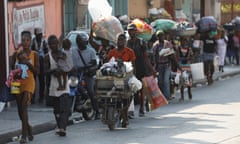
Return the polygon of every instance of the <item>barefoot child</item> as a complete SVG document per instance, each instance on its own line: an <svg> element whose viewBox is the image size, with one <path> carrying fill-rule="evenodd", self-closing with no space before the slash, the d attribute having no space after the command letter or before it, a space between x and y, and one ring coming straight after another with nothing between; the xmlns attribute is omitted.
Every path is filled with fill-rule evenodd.
<svg viewBox="0 0 240 144"><path fill-rule="evenodd" d="M66 88L67 78L67 73L71 70L73 66L72 55L70 48L71 48L71 44L70 40L66 39L64 39L63 42L63 51L59 51L57 63L60 68L63 72L62 74L59 74L57 78L58 80L59 85L58 90L64 90Z"/></svg>

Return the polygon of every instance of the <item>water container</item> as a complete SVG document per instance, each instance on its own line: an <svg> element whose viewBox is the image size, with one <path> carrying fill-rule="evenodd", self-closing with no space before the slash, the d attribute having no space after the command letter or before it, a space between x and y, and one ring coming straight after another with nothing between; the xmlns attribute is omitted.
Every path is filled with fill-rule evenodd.
<svg viewBox="0 0 240 144"><path fill-rule="evenodd" d="M192 75L194 81L199 80L203 80L205 78L204 71L204 67L202 62L198 62L200 63L196 63L190 64Z"/></svg>
<svg viewBox="0 0 240 144"><path fill-rule="evenodd" d="M20 94L20 87L21 83L17 81L13 81L15 82L11 82L11 92L10 90L11 94Z"/></svg>
<svg viewBox="0 0 240 144"><path fill-rule="evenodd" d="M92 18L93 22L95 22L102 18L106 17L111 16L112 12L112 8L107 1L108 0L90 0L88 4L88 10Z"/></svg>

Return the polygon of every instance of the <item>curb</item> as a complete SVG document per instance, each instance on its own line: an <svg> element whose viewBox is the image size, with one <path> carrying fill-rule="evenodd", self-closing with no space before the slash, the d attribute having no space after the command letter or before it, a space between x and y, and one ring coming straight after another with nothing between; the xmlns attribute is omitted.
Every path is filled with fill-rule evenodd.
<svg viewBox="0 0 240 144"><path fill-rule="evenodd" d="M42 124L32 126L33 128L33 133L34 135L48 131L55 129L56 126L55 121L50 121L52 122L49 122ZM4 134L1 134L0 137L0 143L6 143L11 142L13 141L13 137L15 137L21 135L21 129L17 130L11 132L8 132Z"/></svg>
<svg viewBox="0 0 240 144"><path fill-rule="evenodd" d="M223 74L214 78L213 80L216 81L221 80L219 79L223 79L227 77L232 77L240 74L240 71L236 71L236 72L229 73L227 74ZM206 79L202 79L202 80L193 81L193 87L197 87L197 85L202 84L200 85L204 85L208 82L207 81Z"/></svg>
<svg viewBox="0 0 240 144"><path fill-rule="evenodd" d="M56 128L56 123L55 121L52 121L41 124L31 126L33 127L33 134L36 135L45 132L53 130ZM21 129L20 129L18 130L17 130L9 132L2 134L0 134L0 143L2 144L11 142L16 141L19 139L15 140L13 138L18 136L21 135ZM236 71L236 72L229 73L227 74L223 74L214 78L214 81L219 81L217 80L223 79L227 77L231 77L240 74L240 71ZM205 79L201 80L193 81L193 87L197 87L198 83L199 84L205 85L207 81L205 80L207 79ZM75 122L76 121L72 118L68 120L68 125L73 125ZM36 111L43 111L41 110L33 110ZM48 110L47 108L46 110L42 110L44 111Z"/></svg>
<svg viewBox="0 0 240 144"><path fill-rule="evenodd" d="M33 133L33 135L35 135L49 131L54 130L56 127L56 122L54 121L49 121L51 122L42 123L44 124L32 125ZM20 129L13 131L2 134L0 134L0 144L2 144L11 142L18 141L18 139L14 140L14 137L19 137L21 134L21 129ZM68 125L73 125L75 123L73 119L69 119L68 121Z"/></svg>

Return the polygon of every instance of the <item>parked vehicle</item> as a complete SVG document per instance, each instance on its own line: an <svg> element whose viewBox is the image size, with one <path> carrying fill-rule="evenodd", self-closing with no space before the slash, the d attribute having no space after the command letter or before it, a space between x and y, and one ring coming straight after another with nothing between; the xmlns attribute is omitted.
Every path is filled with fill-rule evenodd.
<svg viewBox="0 0 240 144"><path fill-rule="evenodd" d="M84 80L84 73L83 71L79 73L71 73L69 76L69 80L68 80L70 88L70 95L72 98L72 103L71 112L77 112L82 113L83 118L86 120L91 120L95 116L95 112L93 109L90 98L86 89L86 84Z"/></svg>
<svg viewBox="0 0 240 144"><path fill-rule="evenodd" d="M72 47L73 48L77 48L76 38L78 34L84 33L89 35L89 34L88 30L73 30L75 31L70 31L66 36L66 38L70 40L72 44L71 48Z"/></svg>

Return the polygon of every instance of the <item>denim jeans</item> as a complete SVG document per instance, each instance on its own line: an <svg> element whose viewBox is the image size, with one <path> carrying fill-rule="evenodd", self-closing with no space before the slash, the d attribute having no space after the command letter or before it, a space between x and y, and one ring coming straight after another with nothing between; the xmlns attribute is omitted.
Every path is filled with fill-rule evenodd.
<svg viewBox="0 0 240 144"><path fill-rule="evenodd" d="M84 78L87 88L88 93L91 100L92 105L94 110L97 111L98 111L98 107L96 98L95 97L94 84L95 86L95 79L93 77L85 76Z"/></svg>
<svg viewBox="0 0 240 144"><path fill-rule="evenodd" d="M159 72L158 79L158 84L160 89L166 98L167 99L169 99L171 95L170 92L170 75L171 71L169 65L161 65L163 66L159 66L158 71Z"/></svg>

